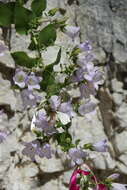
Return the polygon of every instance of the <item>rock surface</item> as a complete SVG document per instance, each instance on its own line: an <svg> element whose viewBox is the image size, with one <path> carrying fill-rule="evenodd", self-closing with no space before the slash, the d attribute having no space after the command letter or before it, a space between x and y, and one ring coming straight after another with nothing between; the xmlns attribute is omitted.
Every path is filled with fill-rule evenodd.
<svg viewBox="0 0 127 190"><path fill-rule="evenodd" d="M106 78L105 87L101 88L98 94L99 104L96 115L94 116L93 121L89 121L84 118L78 118L73 120L73 127L71 132L75 140L81 138L81 143L93 142L94 143L104 138L108 139L109 145L109 153L93 156L93 165L100 176L110 174L114 171L117 171L121 173L121 177L120 182L127 183L127 111L127 24L127 0L61 0L47 0L49 4L49 8L58 7L66 8L69 19L70 17L69 24L73 25L77 25L81 27L81 39L77 38L77 43L79 40L83 41L90 39L94 46L94 51L96 59L95 64L103 66L106 74ZM0 144L0 190L47 190L52 188L52 190L67 190L72 170L67 169L66 160L66 156L60 153L60 156L56 155L50 161L45 159L37 160L36 164L32 162L26 157L21 154L22 146L19 140L25 140L29 141L34 138L29 129L32 110L24 112L21 99L18 91L14 91L11 87L15 66L7 51L4 57L0 58L0 109L4 109L4 114L0 118L0 130L4 128L10 131L14 131L5 143ZM12 51L26 49L29 39L25 37L20 37L14 33L14 28L10 40ZM58 48L54 49L50 49L45 54L44 58L46 63L51 61L56 58ZM57 41L58 45L61 41L64 44L71 43L65 35L60 33ZM62 57L62 63L66 62L65 56ZM1 35L0 39L3 40Z"/></svg>

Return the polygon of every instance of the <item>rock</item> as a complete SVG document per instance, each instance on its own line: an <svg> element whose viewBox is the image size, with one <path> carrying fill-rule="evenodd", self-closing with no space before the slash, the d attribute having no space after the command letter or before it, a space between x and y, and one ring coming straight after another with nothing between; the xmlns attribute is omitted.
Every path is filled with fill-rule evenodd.
<svg viewBox="0 0 127 190"><path fill-rule="evenodd" d="M120 133L116 133L115 135L115 139L114 140L115 146L117 150L119 153L120 154L125 153L123 152L127 152L127 131L124 131Z"/></svg>
<svg viewBox="0 0 127 190"><path fill-rule="evenodd" d="M116 92L112 94L114 103L118 106L120 106L122 104L123 98L123 94L117 93Z"/></svg>
<svg viewBox="0 0 127 190"><path fill-rule="evenodd" d="M0 105L10 105L11 109L11 110L15 111L16 107L16 98L15 98L13 90L11 90L11 85L10 81L6 80L3 79L1 73L0 75Z"/></svg>
<svg viewBox="0 0 127 190"><path fill-rule="evenodd" d="M126 103L122 103L120 107L118 109L115 114L116 120L119 124L119 128L124 128L122 129L127 128L127 113L126 115L127 111L127 104Z"/></svg>
<svg viewBox="0 0 127 190"><path fill-rule="evenodd" d="M118 93L122 93L123 91L122 87L123 89L123 83L119 81L118 81L115 79L114 78L111 82L112 88L113 91Z"/></svg>

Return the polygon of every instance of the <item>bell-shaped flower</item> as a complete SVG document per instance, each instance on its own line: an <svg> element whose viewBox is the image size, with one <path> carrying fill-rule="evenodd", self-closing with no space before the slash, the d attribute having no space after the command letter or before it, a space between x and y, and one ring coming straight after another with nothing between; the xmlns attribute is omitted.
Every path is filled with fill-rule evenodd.
<svg viewBox="0 0 127 190"><path fill-rule="evenodd" d="M13 77L14 83L20 87L20 88L24 88L26 84L25 81L26 83L26 79L27 75L24 71L20 69L16 69L15 76Z"/></svg>
<svg viewBox="0 0 127 190"><path fill-rule="evenodd" d="M21 96L23 102L24 108L31 107L35 107L37 104L38 103L41 101L41 97L35 94L31 91L26 89L24 89L23 91L22 89Z"/></svg>
<svg viewBox="0 0 127 190"><path fill-rule="evenodd" d="M68 154L71 159L73 163L72 162L73 165L76 164L80 165L84 163L84 159L85 159L87 155L88 154L80 149L76 148L71 148L68 153Z"/></svg>
<svg viewBox="0 0 127 190"><path fill-rule="evenodd" d="M88 102L83 104L79 106L78 111L83 117L84 115L94 111L97 105L95 103L91 101Z"/></svg>
<svg viewBox="0 0 127 190"><path fill-rule="evenodd" d="M92 50L92 45L91 47L90 41L86 41L80 44L79 45L78 47L83 51L87 51L88 52Z"/></svg>
<svg viewBox="0 0 127 190"><path fill-rule="evenodd" d="M66 26L64 33L66 34L71 38L72 38L73 41L74 39L74 38L78 36L80 31L80 27L72 26Z"/></svg>
<svg viewBox="0 0 127 190"><path fill-rule="evenodd" d="M41 153L40 144L38 140L35 140L28 143L24 142L21 143L26 147L22 150L22 154L27 156L28 157L33 161L35 161L35 156L41 154L40 151Z"/></svg>
<svg viewBox="0 0 127 190"><path fill-rule="evenodd" d="M108 147L107 142L107 140L105 139L103 140L102 140L94 144L93 143L93 148L95 151L102 152L106 152Z"/></svg>
<svg viewBox="0 0 127 190"><path fill-rule="evenodd" d="M40 88L39 82L40 83L42 79L42 77L35 76L35 73L32 72L31 74L26 77L26 85L27 85L29 90L37 89L41 89Z"/></svg>
<svg viewBox="0 0 127 190"><path fill-rule="evenodd" d="M78 68L80 69L76 70L70 78L69 81L75 83L76 82L80 82L84 80L85 79L84 76L84 72L82 68Z"/></svg>
<svg viewBox="0 0 127 190"><path fill-rule="evenodd" d="M67 101L69 102L65 102L60 105L59 110L61 112L65 113L70 117L74 117L76 114L73 109L71 102L72 101Z"/></svg>
<svg viewBox="0 0 127 190"><path fill-rule="evenodd" d="M49 100L50 105L53 111L56 111L60 105L61 101L61 98L58 96L55 95L51 96L51 98Z"/></svg>
<svg viewBox="0 0 127 190"><path fill-rule="evenodd" d="M36 127L43 131L47 136L53 135L53 134L57 133L57 131L55 127L54 127L52 123L47 120L47 116L42 114L41 116L40 113L39 113L36 118L36 121L34 122Z"/></svg>
<svg viewBox="0 0 127 190"><path fill-rule="evenodd" d="M52 152L51 147L47 142L46 145L45 143L41 149L39 156L42 157L47 157L45 158L50 159L52 156Z"/></svg>

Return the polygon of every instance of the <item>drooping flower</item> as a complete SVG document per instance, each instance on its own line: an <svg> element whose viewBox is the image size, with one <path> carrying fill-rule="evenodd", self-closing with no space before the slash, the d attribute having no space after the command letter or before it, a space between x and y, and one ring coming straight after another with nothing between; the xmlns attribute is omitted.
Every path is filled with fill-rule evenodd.
<svg viewBox="0 0 127 190"><path fill-rule="evenodd" d="M41 82L42 78L42 77L35 76L35 73L32 72L31 74L26 77L26 82L25 80L27 87L28 85L28 89L31 90L36 89L40 89L40 87L39 83Z"/></svg>
<svg viewBox="0 0 127 190"><path fill-rule="evenodd" d="M66 34L71 38L72 38L73 41L74 39L74 38L78 36L80 31L80 27L72 26L66 26L64 33Z"/></svg>
<svg viewBox="0 0 127 190"><path fill-rule="evenodd" d="M41 101L41 97L35 94L31 91L30 90L24 89L23 91L22 89L21 96L21 97L23 101L24 108L31 107L35 107L37 104L38 103Z"/></svg>
<svg viewBox="0 0 127 190"><path fill-rule="evenodd" d="M6 139L8 135L8 133L3 131L0 131L0 143L2 143L5 139L6 141Z"/></svg>
<svg viewBox="0 0 127 190"><path fill-rule="evenodd" d="M86 41L83 43L79 44L78 48L79 47L82 51L88 51L88 52L92 50L92 45L91 47L90 41Z"/></svg>
<svg viewBox="0 0 127 190"><path fill-rule="evenodd" d="M97 105L95 103L91 101L88 102L83 104L79 106L78 111L83 117L84 115L94 111Z"/></svg>
<svg viewBox="0 0 127 190"><path fill-rule="evenodd" d="M93 143L93 148L95 151L102 152L106 152L108 147L107 142L107 140L105 139L103 140L102 140L94 144Z"/></svg>
<svg viewBox="0 0 127 190"><path fill-rule="evenodd" d="M58 96L55 95L51 96L51 98L49 100L50 105L53 111L56 111L60 105L61 101L61 98Z"/></svg>
<svg viewBox="0 0 127 190"><path fill-rule="evenodd" d="M114 190L126 190L126 185L124 184L116 183L112 183L112 187L109 189Z"/></svg>
<svg viewBox="0 0 127 190"><path fill-rule="evenodd" d="M16 69L15 76L13 77L14 83L20 87L20 88L24 88L26 84L25 83L27 75L24 71L20 69Z"/></svg>
<svg viewBox="0 0 127 190"><path fill-rule="evenodd" d="M69 156L72 160L72 165L78 164L79 165L83 164L85 157L86 159L87 153L81 150L82 149L75 148L71 148L68 153Z"/></svg>

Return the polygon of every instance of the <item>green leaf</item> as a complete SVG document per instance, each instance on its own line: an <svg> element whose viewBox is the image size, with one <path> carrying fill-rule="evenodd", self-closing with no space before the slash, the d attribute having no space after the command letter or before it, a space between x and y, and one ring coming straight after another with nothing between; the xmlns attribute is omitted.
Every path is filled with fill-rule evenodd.
<svg viewBox="0 0 127 190"><path fill-rule="evenodd" d="M61 56L61 47L60 50L58 52L56 60L54 63L50 64L47 66L45 68L42 74L43 78L43 81L41 83L41 88L51 94L54 92L55 93L61 88L60 84L56 84L55 79L55 74L53 70L54 65L56 65L60 62Z"/></svg>
<svg viewBox="0 0 127 190"><path fill-rule="evenodd" d="M37 16L41 16L43 10L44 11L46 8L47 4L46 0L33 0L32 4L31 5L32 10Z"/></svg>
<svg viewBox="0 0 127 190"><path fill-rule="evenodd" d="M60 146L62 147L62 150L66 152L67 151L71 148L75 146L72 144L72 139L71 135L67 132L62 132L64 133L59 133L55 135L55 138Z"/></svg>
<svg viewBox="0 0 127 190"><path fill-rule="evenodd" d="M9 26L14 23L14 11L15 3L14 2L6 3L7 4L0 2L0 24L1 26L5 26L5 27Z"/></svg>
<svg viewBox="0 0 127 190"><path fill-rule="evenodd" d="M32 58L28 56L25 52L20 51L18 52L11 53L12 56L16 64L22 66L29 68L35 67L37 65L38 61L38 59L36 58Z"/></svg>
<svg viewBox="0 0 127 190"><path fill-rule="evenodd" d="M55 43L56 37L56 30L55 25L51 24L48 25L40 31L39 36L38 42L40 47L46 46L47 47L51 45L53 45L54 41Z"/></svg>
<svg viewBox="0 0 127 190"><path fill-rule="evenodd" d="M29 29L31 28L30 25L31 21L34 19L35 15L30 10L25 8L20 5L21 4L16 3L15 10L15 25L16 31L20 34L27 34Z"/></svg>

